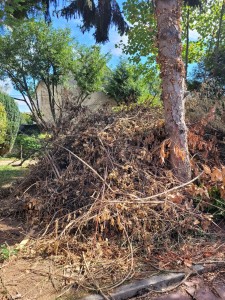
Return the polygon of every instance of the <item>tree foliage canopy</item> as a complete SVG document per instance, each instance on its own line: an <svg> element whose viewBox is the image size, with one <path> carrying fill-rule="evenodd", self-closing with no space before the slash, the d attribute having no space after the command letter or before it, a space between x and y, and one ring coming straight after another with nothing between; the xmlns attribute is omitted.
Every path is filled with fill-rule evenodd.
<svg viewBox="0 0 225 300"><path fill-rule="evenodd" d="M71 67L73 59L73 47L70 33L67 29L63 30L59 29L57 31L43 22L36 22L30 21L14 28L12 32L8 32L4 35L0 37L0 74L2 78L10 78L15 89L21 93L25 102L36 117L42 120L42 116L38 104L36 94L36 87L39 81L43 81L45 84L49 94L49 101L53 118L55 118L55 105L54 92L57 86L68 73L68 71Z"/></svg>
<svg viewBox="0 0 225 300"><path fill-rule="evenodd" d="M121 10L116 0L106 0L102 1L100 0L96 1L92 0L74 0L69 3L65 0L57 1L59 0L13 0L11 1L3 0L0 6L2 10L0 14L0 18L4 20L5 24L13 24L16 20L28 18L29 16L41 11L44 12L46 21L50 22L51 20L50 5L53 4L55 8L55 13L59 16L64 17L68 20L74 18L79 18L82 20L83 24L81 28L83 32L95 28L94 36L97 43L103 43L108 41L108 37L110 26L115 26L121 35L125 33L128 29L128 25L123 17Z"/></svg>
<svg viewBox="0 0 225 300"><path fill-rule="evenodd" d="M102 89L106 78L106 75L109 71L107 65L109 58L108 54L105 55L101 54L101 49L97 46L89 47L77 45L76 50L76 55L73 66L71 70L72 77L77 83L81 91L81 96L85 98L88 95L93 92L98 91Z"/></svg>
<svg viewBox="0 0 225 300"><path fill-rule="evenodd" d="M114 71L112 71L108 79L108 81L105 87L105 92L113 98L120 104L121 103L129 104L135 102L141 101L144 97L146 101L151 96L149 91L148 86L141 75L137 71L137 66L131 65L125 61L121 61Z"/></svg>
<svg viewBox="0 0 225 300"><path fill-rule="evenodd" d="M51 114L56 126L61 116L55 112L60 109L60 105L57 101L58 85L65 86L69 83L71 78L76 81L81 90L82 97L86 97L90 92L101 90L107 69L106 65L109 55L102 55L99 47L88 48L80 45L73 40L68 29L56 29L42 21L39 22L29 21L14 28L12 32L10 31L0 37L0 75L2 79L6 78L10 78L13 84L14 88L22 94L23 98L36 118L37 122L46 127L42 112L39 105L36 89L38 83L42 82L46 88Z"/></svg>

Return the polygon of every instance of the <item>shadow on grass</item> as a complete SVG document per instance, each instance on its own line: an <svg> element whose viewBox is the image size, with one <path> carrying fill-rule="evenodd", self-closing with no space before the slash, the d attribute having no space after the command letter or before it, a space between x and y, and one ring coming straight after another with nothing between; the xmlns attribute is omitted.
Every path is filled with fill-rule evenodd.
<svg viewBox="0 0 225 300"><path fill-rule="evenodd" d="M8 197L10 193L10 187L12 183L16 180L23 178L28 171L28 168L22 167L14 167L10 165L6 164L7 165L0 165L0 252L4 251L7 252L4 245L11 246L23 240L24 236L21 232L22 228L22 224L18 220L14 220L10 215L10 208L13 208L14 201L10 202L10 200Z"/></svg>
<svg viewBox="0 0 225 300"><path fill-rule="evenodd" d="M0 166L0 189L3 189L9 187L10 184L14 181L23 177L27 173L28 169L23 167L15 167L8 165L4 166Z"/></svg>

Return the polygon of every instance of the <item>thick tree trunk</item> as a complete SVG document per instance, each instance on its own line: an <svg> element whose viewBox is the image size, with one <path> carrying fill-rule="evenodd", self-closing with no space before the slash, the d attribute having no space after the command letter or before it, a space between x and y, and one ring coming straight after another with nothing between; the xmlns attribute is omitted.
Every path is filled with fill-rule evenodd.
<svg viewBox="0 0 225 300"><path fill-rule="evenodd" d="M181 40L181 29L180 25L182 0L156 0L156 14L158 33L158 47L159 51L158 56L158 61L161 70L162 86L162 97L164 105L165 115L165 125L171 141L171 146L170 159L174 174L180 180L184 182L188 181L191 177L191 170L188 150L187 137L187 128L185 122L184 87L185 89L185 69L181 54L182 49Z"/></svg>

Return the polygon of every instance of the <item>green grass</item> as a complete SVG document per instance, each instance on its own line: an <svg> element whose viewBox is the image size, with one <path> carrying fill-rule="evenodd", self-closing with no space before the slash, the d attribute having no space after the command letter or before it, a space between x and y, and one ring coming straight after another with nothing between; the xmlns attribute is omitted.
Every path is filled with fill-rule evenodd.
<svg viewBox="0 0 225 300"><path fill-rule="evenodd" d="M0 155L0 162L3 161L11 161L12 159L12 161L16 159L15 157L1 157Z"/></svg>
<svg viewBox="0 0 225 300"><path fill-rule="evenodd" d="M25 175L28 170L27 168L19 166L15 167L14 167L10 165L1 165L0 163L0 189L8 187L11 183L17 179L21 178ZM1 163L1 159L0 161Z"/></svg>

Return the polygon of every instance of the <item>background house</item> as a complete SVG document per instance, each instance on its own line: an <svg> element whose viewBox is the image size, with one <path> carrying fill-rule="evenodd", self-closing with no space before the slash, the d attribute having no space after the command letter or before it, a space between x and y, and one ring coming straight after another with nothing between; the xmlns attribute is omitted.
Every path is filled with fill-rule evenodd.
<svg viewBox="0 0 225 300"><path fill-rule="evenodd" d="M58 117L65 101L69 99L75 103L80 95L80 90L76 83L77 82L71 82L70 87L66 88L60 85L56 88L54 92L55 104L55 108L56 116ZM95 112L104 107L112 107L117 105L116 101L110 97L105 93L101 91L97 91L99 92L94 92L89 95L82 101L81 106L86 107L91 111L89 112ZM41 112L43 118L46 123L53 123L53 119L49 102L49 97L47 88L44 82L40 81L36 89L36 94L39 108ZM68 98L68 93L70 95Z"/></svg>

